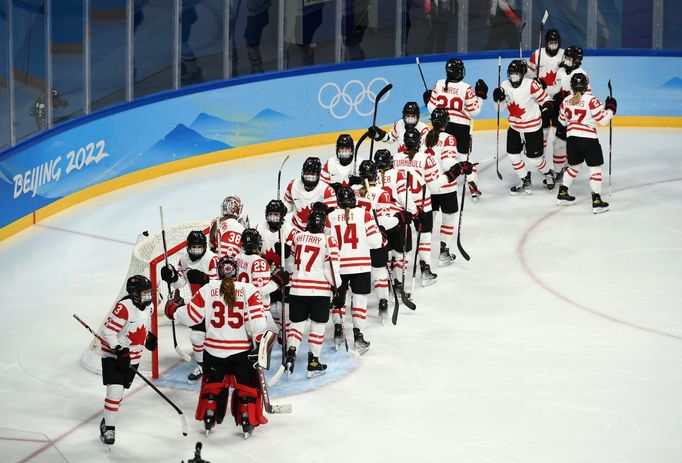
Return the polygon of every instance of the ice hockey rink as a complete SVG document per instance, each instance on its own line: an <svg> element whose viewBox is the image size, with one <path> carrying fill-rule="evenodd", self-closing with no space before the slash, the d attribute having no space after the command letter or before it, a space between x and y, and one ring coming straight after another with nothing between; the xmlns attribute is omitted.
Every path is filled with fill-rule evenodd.
<svg viewBox="0 0 682 463"><path fill-rule="evenodd" d="M507 190L518 180L505 157L499 162L505 180L498 181L493 162L481 167L481 201L465 203L461 241L472 258L468 263L459 256L453 266L438 269L438 284L415 291L416 312L401 307L398 325L380 326L372 297L365 336L373 343L367 355L355 360L325 344L321 359L329 365L328 375L310 380L303 378L305 352L299 352L298 374L272 387L273 403L292 403L292 415L274 415L246 441L229 417L206 438L201 423L193 419L197 393L191 388L161 387L184 412L191 428L188 438L181 435L178 415L138 378L124 398L118 417L116 443L109 452L97 439L105 390L99 377L83 369L78 361L91 336L71 317L75 312L95 327L101 322L123 283L135 238L142 230L159 231L158 206L164 206L166 224L214 218L225 195L239 194L253 223L262 219L266 202L274 197L281 153L198 168L141 183L96 198L47 219L0 244L0 258L3 268L0 337L0 460L4 462L178 462L192 458L196 441L204 442L203 459L213 462L422 462L441 461L485 463L679 463L682 459L682 174L681 129L614 128L612 196L605 181L603 198L612 204L609 213L594 216L591 211L586 171L581 172L571 190L578 200L571 207L555 207L556 190L547 193L534 173L534 195L510 198ZM282 178L297 177L306 155L332 156L332 146L293 151ZM474 133L474 161L495 154L495 131ZM166 336L161 338L161 371L177 371L179 359ZM602 145L608 158L608 130L600 131ZM184 328L178 335L186 350L190 348ZM434 262L439 237L434 233Z"/></svg>

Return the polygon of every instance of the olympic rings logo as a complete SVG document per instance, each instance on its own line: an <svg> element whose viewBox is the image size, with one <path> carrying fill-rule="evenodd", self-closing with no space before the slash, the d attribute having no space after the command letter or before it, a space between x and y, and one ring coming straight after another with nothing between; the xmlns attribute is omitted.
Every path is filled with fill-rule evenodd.
<svg viewBox="0 0 682 463"><path fill-rule="evenodd" d="M376 98L378 92L389 83L384 77L376 77L366 87L360 80L351 80L345 84L342 89L337 83L329 82L325 84L319 89L318 96L318 103L324 109L328 109L333 117L337 119L345 119L354 111L360 116L368 116L373 113L373 108ZM389 94L385 94L381 101L387 99Z"/></svg>

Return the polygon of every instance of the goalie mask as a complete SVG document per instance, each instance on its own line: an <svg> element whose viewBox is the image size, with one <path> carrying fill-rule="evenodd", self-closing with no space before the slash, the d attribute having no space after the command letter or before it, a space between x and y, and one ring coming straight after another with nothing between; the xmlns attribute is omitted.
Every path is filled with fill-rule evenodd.
<svg viewBox="0 0 682 463"><path fill-rule="evenodd" d="M200 231L195 230L191 231L187 237L187 251L190 258L193 262L198 260L202 258L206 251L207 247L207 243L206 236Z"/></svg>
<svg viewBox="0 0 682 463"><path fill-rule="evenodd" d="M265 210L266 220L270 229L270 230L277 231L280 229L284 221L285 216L287 212L287 208L281 200L271 200L267 205Z"/></svg>
<svg viewBox="0 0 682 463"><path fill-rule="evenodd" d="M248 228L243 231L241 239L242 247L244 251L247 255L259 254L261 250L262 244L262 238L260 234L256 229L252 228Z"/></svg>
<svg viewBox="0 0 682 463"><path fill-rule="evenodd" d="M402 111L403 120L406 128L414 128L419 121L420 117L420 111L419 106L415 101L410 101L405 104Z"/></svg>
<svg viewBox="0 0 682 463"><path fill-rule="evenodd" d="M217 272L218 276L221 280L226 278L234 280L237 276L239 268L235 260L227 256L224 256L218 260L217 267Z"/></svg>
<svg viewBox="0 0 682 463"><path fill-rule="evenodd" d="M126 281L126 291L135 305L141 310L144 310L152 301L152 296L151 292L152 286L151 281L143 275L133 275Z"/></svg>
<svg viewBox="0 0 682 463"><path fill-rule="evenodd" d="M225 198L222 203L221 208L221 212L223 216L229 216L233 218L241 218L241 214L243 209L243 205L241 200L238 196L230 195Z"/></svg>
<svg viewBox="0 0 682 463"><path fill-rule="evenodd" d="M521 84L527 71L527 66L525 60L516 59L511 62L508 67L507 73L508 79L513 88L518 88Z"/></svg>
<svg viewBox="0 0 682 463"><path fill-rule="evenodd" d="M354 154L354 142L350 134L340 134L336 142L336 155L341 165L348 166L352 162Z"/></svg>
<svg viewBox="0 0 682 463"><path fill-rule="evenodd" d="M306 190L310 191L314 189L318 184L320 176L321 168L321 160L317 157L309 157L304 161L301 178L303 183Z"/></svg>

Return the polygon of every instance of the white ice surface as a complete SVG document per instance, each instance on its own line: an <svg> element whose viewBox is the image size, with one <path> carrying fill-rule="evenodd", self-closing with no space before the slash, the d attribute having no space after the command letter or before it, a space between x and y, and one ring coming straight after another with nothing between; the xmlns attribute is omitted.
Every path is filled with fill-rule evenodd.
<svg viewBox="0 0 682 463"><path fill-rule="evenodd" d="M679 156L682 131L674 129L615 129L614 163L612 211L595 217L590 210L586 168L570 189L579 201L565 209L554 205L555 193L540 189L540 177L534 173L534 195L510 198L508 188L518 180L505 158L500 163L505 181L497 181L493 165L480 173L481 201L465 204L462 243L473 259L440 270L437 285L416 291L417 312L401 309L398 326L379 326L373 298L366 333L372 348L344 378L315 390L275 400L293 403L294 414L270 417L270 424L258 428L247 442L228 419L205 439L201 423L194 421L195 392L163 388L184 411L190 423L190 437L182 438L176 413L147 387L124 398L117 425L117 442L108 453L97 438L104 393L100 378L80 368L79 357L90 337L70 316L74 311L96 326L121 286L137 232L158 229L158 206L163 204L167 223L214 217L222 197L233 192L243 197L252 220L262 218L265 203L275 195L276 174L282 155L265 156L190 170L119 190L62 212L0 244L0 261L3 267L0 336L0 426L47 435L70 462L175 462L192 457L195 442L204 441L204 458L213 462L381 462L434 461L528 463L680 463L682 457L682 163ZM0 461L57 461L52 448L40 453L44 443L10 441L0 432ZM331 146L293 152L283 178L297 176L304 156L315 153L324 159L332 153ZM495 152L495 132L475 132L474 158L483 159ZM173 351L162 352L162 370L178 361ZM602 144L608 157L607 131L601 131Z"/></svg>

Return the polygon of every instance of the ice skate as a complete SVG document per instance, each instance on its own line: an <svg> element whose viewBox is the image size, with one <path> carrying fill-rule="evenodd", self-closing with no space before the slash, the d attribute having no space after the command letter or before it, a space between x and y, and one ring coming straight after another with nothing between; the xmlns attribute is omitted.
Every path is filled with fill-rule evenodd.
<svg viewBox="0 0 682 463"><path fill-rule="evenodd" d="M550 191L555 187L555 172L551 169L546 173L542 175L544 175L543 184L546 189Z"/></svg>
<svg viewBox="0 0 682 463"><path fill-rule="evenodd" d="M334 325L334 342L335 348L338 352L338 350L341 344L344 344L344 338L343 327L341 323L337 323L335 324Z"/></svg>
<svg viewBox="0 0 682 463"><path fill-rule="evenodd" d="M100 439L103 444L110 446L115 443L115 427L111 426L106 426L104 417L100 424Z"/></svg>
<svg viewBox="0 0 682 463"><path fill-rule="evenodd" d="M431 271L430 266L423 261L420 261L421 279L422 286L428 286L436 283L437 275Z"/></svg>
<svg viewBox="0 0 682 463"><path fill-rule="evenodd" d="M514 196L527 195L532 194L531 175L529 171L524 178L521 179L520 183L510 189L510 194Z"/></svg>
<svg viewBox="0 0 682 463"><path fill-rule="evenodd" d="M602 201L600 194L596 193L592 193L592 200L593 214L597 214L605 212L609 210L609 203Z"/></svg>
<svg viewBox="0 0 682 463"><path fill-rule="evenodd" d="M315 357L310 351L308 354L308 364L307 368L308 370L307 377L311 378L322 375L326 373L327 365L320 362L318 357Z"/></svg>
<svg viewBox="0 0 682 463"><path fill-rule="evenodd" d="M473 202L477 202L482 193L480 191L477 187L476 183L469 180L468 184L472 199Z"/></svg>
<svg viewBox="0 0 682 463"><path fill-rule="evenodd" d="M571 196L568 192L568 187L561 185L557 196L557 200L556 204L561 206L562 205L571 205L575 201L575 197Z"/></svg>
<svg viewBox="0 0 682 463"><path fill-rule="evenodd" d="M247 413L243 413L242 418L242 428L244 436L245 441L246 440L250 437L251 437L252 433L255 428L252 424L250 424Z"/></svg>
<svg viewBox="0 0 682 463"><path fill-rule="evenodd" d="M558 171L554 172L554 176L555 184L559 184L562 182L564 171L564 169L563 168Z"/></svg>
<svg viewBox="0 0 682 463"><path fill-rule="evenodd" d="M453 264L456 258L455 254L451 254L448 248L445 243L441 242L440 245L440 250L438 266L442 267L447 266Z"/></svg>
<svg viewBox="0 0 682 463"><path fill-rule="evenodd" d="M403 293L406 295L404 296L408 299L412 298L410 293L404 293L402 284L399 280L395 279L394 282L394 286L397 294L398 293L399 294Z"/></svg>
<svg viewBox="0 0 682 463"><path fill-rule="evenodd" d="M295 364L296 356L296 347L291 346L286 350L285 361L285 370L288 376L289 375L293 374Z"/></svg>
<svg viewBox="0 0 682 463"><path fill-rule="evenodd" d="M199 380L203 375L203 372L202 367L199 363L196 368L193 371L193 372L188 375L188 381L191 382L195 382Z"/></svg>
<svg viewBox="0 0 682 463"><path fill-rule="evenodd" d="M208 436L210 432L215 425L215 415L214 417L215 411L213 410L207 410L204 419L205 435Z"/></svg>
<svg viewBox="0 0 682 463"><path fill-rule="evenodd" d="M354 340L354 350L360 354L364 354L369 350L370 342L366 341L364 337L359 328L353 328Z"/></svg>
<svg viewBox="0 0 682 463"><path fill-rule="evenodd" d="M386 299L380 299L379 302L379 306L378 308L379 312L379 316L382 324L384 324L386 319L388 318L388 300Z"/></svg>

